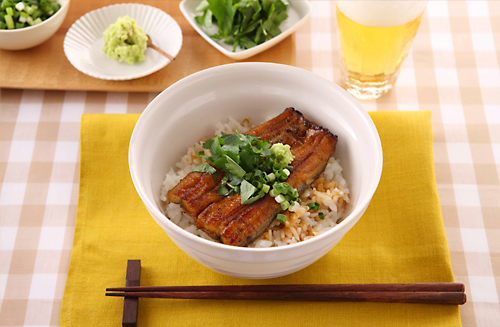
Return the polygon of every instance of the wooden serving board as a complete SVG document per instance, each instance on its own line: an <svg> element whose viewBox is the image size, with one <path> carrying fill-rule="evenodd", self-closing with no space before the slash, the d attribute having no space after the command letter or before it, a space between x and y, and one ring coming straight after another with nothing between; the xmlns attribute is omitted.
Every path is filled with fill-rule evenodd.
<svg viewBox="0 0 500 327"><path fill-rule="evenodd" d="M161 91L182 78L198 71L215 66L236 62L223 55L209 44L194 30L181 13L179 7L180 0L145 0L139 1L113 0L72 0L66 19L56 34L47 41L32 49L17 51L0 50L0 88L60 90L118 91L156 92ZM86 75L74 68L67 59L63 50L63 42L67 31L76 20L89 11L112 4L125 2L138 2L150 5L163 10L175 19L181 27L183 35L183 45L176 59L158 72L138 79L126 81L110 81L97 79ZM295 40L293 34L274 47L244 61L254 61L279 63L291 65L295 65Z"/></svg>

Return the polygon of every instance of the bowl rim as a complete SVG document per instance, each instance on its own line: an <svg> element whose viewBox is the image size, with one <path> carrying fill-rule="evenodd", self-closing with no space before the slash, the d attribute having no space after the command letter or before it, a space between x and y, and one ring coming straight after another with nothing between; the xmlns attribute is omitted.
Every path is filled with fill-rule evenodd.
<svg viewBox="0 0 500 327"><path fill-rule="evenodd" d="M165 222L168 227L171 223L173 228L192 241L202 245L214 247L222 251L241 252L257 254L267 254L293 250L293 249L320 242L334 232L345 228L355 220L360 218L368 206L378 186L382 174L383 158L383 152L379 134L371 118L361 105L346 91L336 84L302 68L281 64L262 62L239 62L209 68L192 74L181 79L165 89L150 102L140 116L135 126L130 139L128 157L129 169L133 183L139 196L148 210L153 219L159 219ZM135 146L137 136L148 118L146 114L160 107L155 104L160 101L164 95L173 92L187 84L207 74L217 73L222 75L232 69L245 69L247 66L249 70L264 69L274 69L296 73L307 76L317 82L323 83L327 82L328 86L336 91L346 101L351 103L368 127L369 131L377 146L376 153L378 159L375 163L375 173L371 180L367 193L371 196L365 196L348 216L342 222L323 233L308 240L284 246L263 248L255 248L232 246L204 239L185 230L168 219L158 208L155 202L148 198L143 186L138 180L136 166L132 160L136 151ZM167 233L169 238L173 237Z"/></svg>
<svg viewBox="0 0 500 327"><path fill-rule="evenodd" d="M31 30L38 27L45 25L46 22L51 21L54 17L58 16L63 12L63 8L69 6L71 0L57 0L57 2L61 4L61 8L53 15L44 21L38 24L22 28L16 29L9 29L3 30L5 29L0 30L0 33L14 33L18 32ZM59 2L61 1L65 2L63 3Z"/></svg>

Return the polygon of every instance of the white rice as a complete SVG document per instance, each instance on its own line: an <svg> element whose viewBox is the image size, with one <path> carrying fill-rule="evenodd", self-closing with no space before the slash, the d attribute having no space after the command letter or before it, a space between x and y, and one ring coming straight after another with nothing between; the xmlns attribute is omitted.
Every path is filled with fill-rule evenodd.
<svg viewBox="0 0 500 327"><path fill-rule="evenodd" d="M325 232L340 223L345 216L347 206L350 202L349 189L343 175L339 161L331 157L324 171L312 185L301 195L302 205L297 203L284 213L287 217L285 223L274 221L269 228L263 235L248 246L258 248L289 245L306 240ZM202 148L201 141L188 148L187 152L176 165L169 170L163 183L160 196L161 201L163 201L166 215L170 220L184 229L207 240L214 241L201 230L197 228L193 219L183 211L179 204L169 203L166 196L169 191L197 165L205 161L195 155L200 151L205 151L205 155L209 155L209 151ZM250 121L246 119L241 123L230 117L227 123L216 123L214 136L219 135L223 132L227 134L238 132L245 133L252 127ZM306 204L312 202L320 203L320 209L316 211L310 211ZM324 220L320 219L318 212L324 212Z"/></svg>

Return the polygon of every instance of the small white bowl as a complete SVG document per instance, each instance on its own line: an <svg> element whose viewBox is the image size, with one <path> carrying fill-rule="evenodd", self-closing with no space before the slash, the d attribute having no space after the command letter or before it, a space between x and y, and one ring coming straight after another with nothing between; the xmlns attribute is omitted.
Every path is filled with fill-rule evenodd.
<svg viewBox="0 0 500 327"><path fill-rule="evenodd" d="M39 24L19 29L7 30L0 30L0 49L9 50L22 50L34 47L44 42L54 35L63 22L67 14L70 2L70 0L58 0L57 2L61 4L61 8L51 17Z"/></svg>
<svg viewBox="0 0 500 327"><path fill-rule="evenodd" d="M182 32L177 22L169 15L160 9L147 5L131 3L129 4L119 4L107 6L90 12L78 19L67 32L64 42L64 52L70 63L78 70L92 77L107 80L127 80L139 78L153 73L165 67L171 61L150 47L145 51L146 61L131 65L114 60L106 56L103 50L104 44L103 33L111 23L115 23L118 18L128 15L152 38L153 43L175 58L182 47Z"/></svg>
<svg viewBox="0 0 500 327"><path fill-rule="evenodd" d="M268 63L236 63L208 69L189 76L167 88L149 104L137 122L130 141L129 156L130 173L136 189L150 214L179 248L196 261L218 272L236 277L257 279L279 277L299 270L311 264L331 250L356 223L365 211L378 185L382 170L382 149L378 133L370 117L354 98L338 86L310 72L290 66ZM351 206L347 217L339 224L327 232L306 241L281 247L269 248L234 247L206 240L192 234L173 223L162 213L160 199L160 188L167 172L186 153L187 148L213 132L216 122L227 121L228 116L240 120L251 117L253 122L258 123L278 114L288 107L293 107L303 113L305 117L325 127L338 136L335 158L340 160L345 178L351 191Z"/></svg>
<svg viewBox="0 0 500 327"><path fill-rule="evenodd" d="M195 10L202 0L183 0L180 4L180 10L190 24L202 37L214 47L229 58L236 60L242 60L251 57L272 47L286 38L302 25L309 17L311 13L311 6L309 1L301 0L290 0L287 10L288 18L280 24L280 28L282 32L277 36L261 44L249 49L244 50L239 47L233 52L233 46L224 43L224 41L212 39L209 35L217 32L218 28L214 25L209 31L202 27L195 21L195 17L201 14Z"/></svg>

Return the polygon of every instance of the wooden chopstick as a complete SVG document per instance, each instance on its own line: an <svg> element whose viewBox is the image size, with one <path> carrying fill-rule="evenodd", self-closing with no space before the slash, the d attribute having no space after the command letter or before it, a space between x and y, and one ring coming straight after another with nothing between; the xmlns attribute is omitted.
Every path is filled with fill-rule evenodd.
<svg viewBox="0 0 500 327"><path fill-rule="evenodd" d="M349 302L381 302L404 303L454 304L459 305L466 303L466 297L465 293L455 292L345 292L341 291L335 292L220 292L215 291L211 292L134 292L112 293L106 293L107 296L154 298L185 299L215 299L238 300L271 300L320 301Z"/></svg>
<svg viewBox="0 0 500 327"><path fill-rule="evenodd" d="M214 291L233 292L251 291L256 292L275 292L280 291L285 292L289 291L302 292L302 291L313 292L355 291L364 292L425 292L465 292L464 284L458 283L390 283L388 284L296 284L274 285L228 285L206 286L138 286L111 288L107 288L106 291L139 292L210 292Z"/></svg>
<svg viewBox="0 0 500 327"><path fill-rule="evenodd" d="M422 284L362 284L350 285L346 284L328 285L251 285L229 286L176 286L108 288L107 291L115 291L126 290L121 293L106 293L106 296L183 299L219 299L242 300L285 300L308 301L361 302L423 303L436 304L453 304L457 305L466 303L466 297L463 284L453 283L424 283Z"/></svg>

